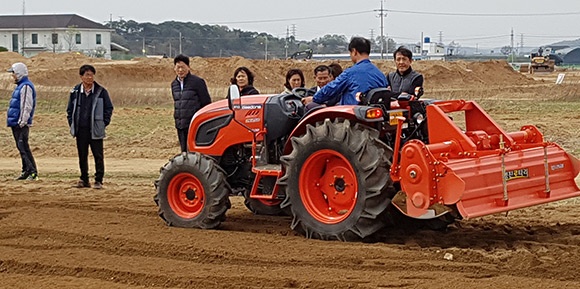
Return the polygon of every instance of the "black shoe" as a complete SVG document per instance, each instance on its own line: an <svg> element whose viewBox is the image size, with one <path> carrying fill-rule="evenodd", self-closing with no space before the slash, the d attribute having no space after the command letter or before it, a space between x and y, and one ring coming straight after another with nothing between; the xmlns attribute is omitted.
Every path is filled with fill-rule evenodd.
<svg viewBox="0 0 580 289"><path fill-rule="evenodd" d="M15 178L15 180L26 180L30 175L30 173L26 172L23 171L19 177Z"/></svg>
<svg viewBox="0 0 580 289"><path fill-rule="evenodd" d="M82 180L80 180L74 185L73 186L73 187L80 188L90 188L91 186L89 182L88 181L86 182Z"/></svg>

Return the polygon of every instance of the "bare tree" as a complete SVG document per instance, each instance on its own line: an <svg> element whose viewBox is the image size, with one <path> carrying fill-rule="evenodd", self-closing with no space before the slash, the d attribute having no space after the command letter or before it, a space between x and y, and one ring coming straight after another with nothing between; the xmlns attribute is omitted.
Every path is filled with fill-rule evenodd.
<svg viewBox="0 0 580 289"><path fill-rule="evenodd" d="M67 50L70 52L76 50L76 48L77 40L76 42L77 35L80 35L76 25L72 25L74 26L68 26L68 27L64 36L64 40L66 43Z"/></svg>

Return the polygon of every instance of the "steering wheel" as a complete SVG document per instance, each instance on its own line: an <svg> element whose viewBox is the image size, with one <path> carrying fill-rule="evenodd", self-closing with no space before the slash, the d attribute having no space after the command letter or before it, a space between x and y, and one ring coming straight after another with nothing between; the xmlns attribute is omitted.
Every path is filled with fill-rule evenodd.
<svg viewBox="0 0 580 289"><path fill-rule="evenodd" d="M308 90L307 88L303 87L297 87L293 89L292 90L292 94L300 98L305 98L307 96Z"/></svg>

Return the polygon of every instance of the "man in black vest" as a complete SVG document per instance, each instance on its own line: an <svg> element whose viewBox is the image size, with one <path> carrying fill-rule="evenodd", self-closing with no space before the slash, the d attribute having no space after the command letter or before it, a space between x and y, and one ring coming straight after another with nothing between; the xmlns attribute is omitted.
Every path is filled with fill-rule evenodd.
<svg viewBox="0 0 580 289"><path fill-rule="evenodd" d="M390 90L395 93L412 95L418 98L423 94L423 76L419 73L413 70L411 66L413 59L412 52L408 49L402 46L393 53L393 57L395 61L397 70L394 72L390 72L387 76Z"/></svg>
<svg viewBox="0 0 580 289"><path fill-rule="evenodd" d="M189 58L184 55L179 55L174 58L174 70L177 76L173 81L171 85L172 93L174 101L174 112L175 126L177 130L179 142L180 142L181 152L187 152L187 139L190 123L193 116L197 111L211 102L211 99L205 81L201 78L190 73Z"/></svg>

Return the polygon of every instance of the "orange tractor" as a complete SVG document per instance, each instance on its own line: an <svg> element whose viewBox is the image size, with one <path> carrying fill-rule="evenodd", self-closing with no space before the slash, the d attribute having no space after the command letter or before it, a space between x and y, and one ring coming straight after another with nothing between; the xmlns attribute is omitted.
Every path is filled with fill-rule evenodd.
<svg viewBox="0 0 580 289"><path fill-rule="evenodd" d="M579 196L580 190L574 180L580 170L580 161L556 144L544 141L542 134L535 126L528 125L515 132L505 132L476 102L460 100L441 101L418 99L406 96L392 98L386 89L375 89L361 98L361 105L325 107L305 112L301 99L305 94L305 90L295 90L292 94L240 96L234 85L230 90L231 98L212 103L196 113L191 122L188 141L189 152L173 157L161 170L156 186L155 200L161 217L168 225L209 229L218 227L224 220L230 206L229 195L243 193L246 207L256 214L292 216L291 228L309 238L354 241L370 237L388 224L405 220L442 228L458 219L488 215ZM456 113L463 123L456 124L453 119Z"/></svg>

